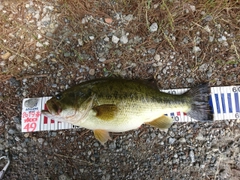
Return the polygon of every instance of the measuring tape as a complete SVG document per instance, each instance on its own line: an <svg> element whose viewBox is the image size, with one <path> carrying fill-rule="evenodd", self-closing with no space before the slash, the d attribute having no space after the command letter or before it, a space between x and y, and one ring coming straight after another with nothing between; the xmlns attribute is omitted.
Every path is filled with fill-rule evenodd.
<svg viewBox="0 0 240 180"><path fill-rule="evenodd" d="M68 129L78 128L80 127L64 122L59 122L42 115L40 110L45 110L46 106L45 103L52 97L41 97L39 98L27 98L23 100L22 109L22 132L46 131ZM240 119L240 86L225 86L223 87L211 87L211 94L209 102L209 105L213 108L214 120L221 120ZM174 122L187 122L198 121L191 118L184 113L179 111L173 112L165 115L172 117L174 120ZM174 94L182 94L190 88L180 89L161 90L159 91Z"/></svg>

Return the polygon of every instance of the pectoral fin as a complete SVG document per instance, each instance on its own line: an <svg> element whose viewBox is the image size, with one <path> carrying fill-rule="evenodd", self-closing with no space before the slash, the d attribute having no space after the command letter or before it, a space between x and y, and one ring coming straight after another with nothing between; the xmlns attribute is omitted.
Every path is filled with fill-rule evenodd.
<svg viewBox="0 0 240 180"><path fill-rule="evenodd" d="M171 127L172 123L173 123L173 119L172 118L168 116L163 115L158 118L150 122L146 123L147 124L152 125L150 126L156 127L162 129L169 129L167 128Z"/></svg>
<svg viewBox="0 0 240 180"><path fill-rule="evenodd" d="M116 115L118 111L118 109L116 105L112 104L104 104L102 105L96 106L92 108L96 113L96 117L97 117L102 120L106 121L110 121L113 120Z"/></svg>
<svg viewBox="0 0 240 180"><path fill-rule="evenodd" d="M109 132L108 132L104 130L94 130L94 135L97 140L103 145L105 144L103 143L105 143L109 140L111 140L111 137L109 136Z"/></svg>

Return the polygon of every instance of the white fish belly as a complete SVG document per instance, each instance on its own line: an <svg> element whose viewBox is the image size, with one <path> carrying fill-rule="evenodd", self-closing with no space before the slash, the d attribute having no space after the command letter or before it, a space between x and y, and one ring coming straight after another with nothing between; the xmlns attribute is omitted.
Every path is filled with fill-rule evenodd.
<svg viewBox="0 0 240 180"><path fill-rule="evenodd" d="M185 112L188 111L188 107L186 106L169 105L167 106L164 104L151 103L147 103L141 104L143 103L136 104L136 103L127 106L123 105L119 107L121 109L115 117L111 120L102 120L97 117L96 118L96 113L90 111L87 117L83 122L79 121L77 121L81 123L75 124L82 127L93 130L98 129L107 130L105 131L114 132L122 132L131 130L139 128L142 124L153 121L154 120L158 118L167 113L173 112L173 111L177 110Z"/></svg>

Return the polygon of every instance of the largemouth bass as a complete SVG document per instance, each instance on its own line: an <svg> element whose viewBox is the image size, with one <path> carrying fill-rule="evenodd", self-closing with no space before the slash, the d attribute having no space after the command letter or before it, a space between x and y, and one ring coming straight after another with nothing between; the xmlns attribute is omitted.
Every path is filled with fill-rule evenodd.
<svg viewBox="0 0 240 180"><path fill-rule="evenodd" d="M164 93L159 91L158 88L141 81L135 80L113 79L99 79L97 80L91 80L72 87L59 94L47 101L46 105L48 110L41 112L46 116L55 120L67 122L71 124L93 130L95 137L102 145L110 139L109 132L123 132L139 128L143 123L162 129L168 129L173 123L173 118L163 115L171 112L178 111L186 112L191 117L197 120L204 121L212 121L213 119L208 101L209 99L210 89L206 83L195 87L181 95L175 95Z"/></svg>

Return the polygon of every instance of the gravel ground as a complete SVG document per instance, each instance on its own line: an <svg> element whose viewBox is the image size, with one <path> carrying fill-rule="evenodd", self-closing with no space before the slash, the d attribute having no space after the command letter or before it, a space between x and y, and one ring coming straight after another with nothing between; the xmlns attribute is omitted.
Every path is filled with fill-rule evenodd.
<svg viewBox="0 0 240 180"><path fill-rule="evenodd" d="M240 84L240 58L239 54L240 40L240 4L236 1L204 1L200 3L193 1L184 2L175 0L167 1L99 1L91 0L87 1L75 0L70 1L58 0L45 1L29 0L10 1L6 0L0 0L0 128L0 157L8 154L11 159L11 163L3 179L57 179L61 180L76 179L100 179L104 180L127 179L203 179L236 180L240 179L240 120L217 121L213 123L176 123L166 132L144 125L140 129L123 133L112 133L113 140L108 142L104 148L94 138L92 132L85 129L27 133L21 133L21 103L24 98L33 97L51 96L73 85L86 80L102 77L117 76L135 79L156 79L159 88L171 88L190 87L200 82L207 81L213 86L234 85ZM0 167L4 166L5 161L0 161Z"/></svg>

